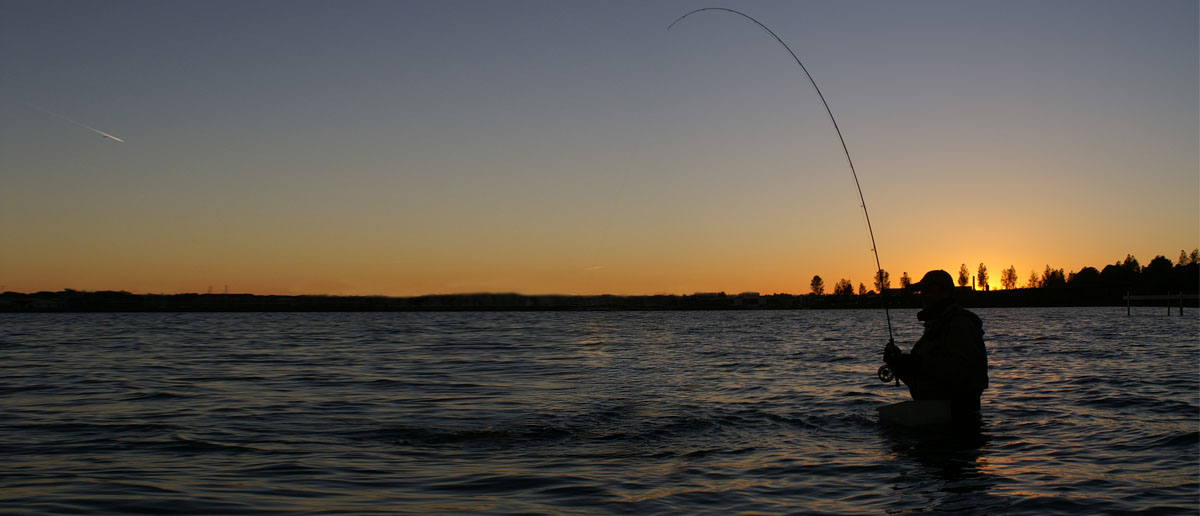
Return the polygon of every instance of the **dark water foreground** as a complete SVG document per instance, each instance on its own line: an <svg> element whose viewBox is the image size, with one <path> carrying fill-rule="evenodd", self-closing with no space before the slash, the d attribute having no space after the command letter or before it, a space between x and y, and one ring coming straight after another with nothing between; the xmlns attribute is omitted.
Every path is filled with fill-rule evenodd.
<svg viewBox="0 0 1200 516"><path fill-rule="evenodd" d="M1200 321L1147 309L1126 318L1124 308L979 310L988 331L993 388L985 395L983 425L975 431L918 433L880 427L873 408L905 399L905 391L873 378L885 336L882 315L874 311L303 314L0 314L0 512L40 514L621 514L862 514L909 513L1016 514L1195 514L1200 503ZM910 344L918 332L911 311L899 312L898 340Z"/></svg>

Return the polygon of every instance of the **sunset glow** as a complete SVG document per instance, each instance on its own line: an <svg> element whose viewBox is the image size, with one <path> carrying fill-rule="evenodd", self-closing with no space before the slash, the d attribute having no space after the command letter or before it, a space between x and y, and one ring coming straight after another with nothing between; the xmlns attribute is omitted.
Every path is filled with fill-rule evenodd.
<svg viewBox="0 0 1200 516"><path fill-rule="evenodd" d="M228 291L263 294L378 294L399 296L465 292L683 294L701 291L807 293L813 275L872 286L874 259L853 181L821 103L786 52L744 19L702 16L667 31L667 23L701 4L690 2L620 3L433 2L289 3L192 2L118 3L5 2L0 9L0 291L125 290L137 293ZM896 287L905 271L915 280L928 270L987 267L993 290L1010 264L1024 287L1031 270L1101 268L1132 254L1143 262L1200 247L1200 16L1195 2L919 2L745 2L739 7L772 27L800 55L825 93L857 166L883 265ZM122 145L28 106L30 102L121 136Z"/></svg>

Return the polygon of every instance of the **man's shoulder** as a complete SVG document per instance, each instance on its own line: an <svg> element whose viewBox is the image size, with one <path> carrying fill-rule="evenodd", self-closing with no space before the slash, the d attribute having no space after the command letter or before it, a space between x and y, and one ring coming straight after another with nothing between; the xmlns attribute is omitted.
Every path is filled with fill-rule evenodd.
<svg viewBox="0 0 1200 516"><path fill-rule="evenodd" d="M948 316L948 324L952 329L959 330L970 330L982 332L982 319L975 313L965 308L959 306Z"/></svg>
<svg viewBox="0 0 1200 516"><path fill-rule="evenodd" d="M960 305L956 305L956 307L952 314L956 316L966 316L974 318L979 319L978 315L972 311Z"/></svg>

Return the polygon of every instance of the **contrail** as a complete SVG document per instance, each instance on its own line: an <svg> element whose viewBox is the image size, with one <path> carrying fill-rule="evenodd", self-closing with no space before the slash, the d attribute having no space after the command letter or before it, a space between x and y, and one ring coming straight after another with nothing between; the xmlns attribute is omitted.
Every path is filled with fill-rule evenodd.
<svg viewBox="0 0 1200 516"><path fill-rule="evenodd" d="M28 102L24 102L29 106L42 112L70 122L94 132L102 136L120 143L124 143L124 140L105 132L90 126L66 116L38 106Z"/></svg>

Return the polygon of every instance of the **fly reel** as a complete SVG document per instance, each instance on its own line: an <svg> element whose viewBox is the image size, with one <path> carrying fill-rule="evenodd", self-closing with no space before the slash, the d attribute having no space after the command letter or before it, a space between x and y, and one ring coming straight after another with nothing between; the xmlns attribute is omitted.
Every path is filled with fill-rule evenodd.
<svg viewBox="0 0 1200 516"><path fill-rule="evenodd" d="M882 365L877 371L877 375L881 382L886 383L893 381L895 378L895 376L891 369L886 365Z"/></svg>
<svg viewBox="0 0 1200 516"><path fill-rule="evenodd" d="M883 364L877 371L877 375L880 381L884 383L895 381L895 383L898 387L900 384L900 380L896 376L889 366Z"/></svg>

